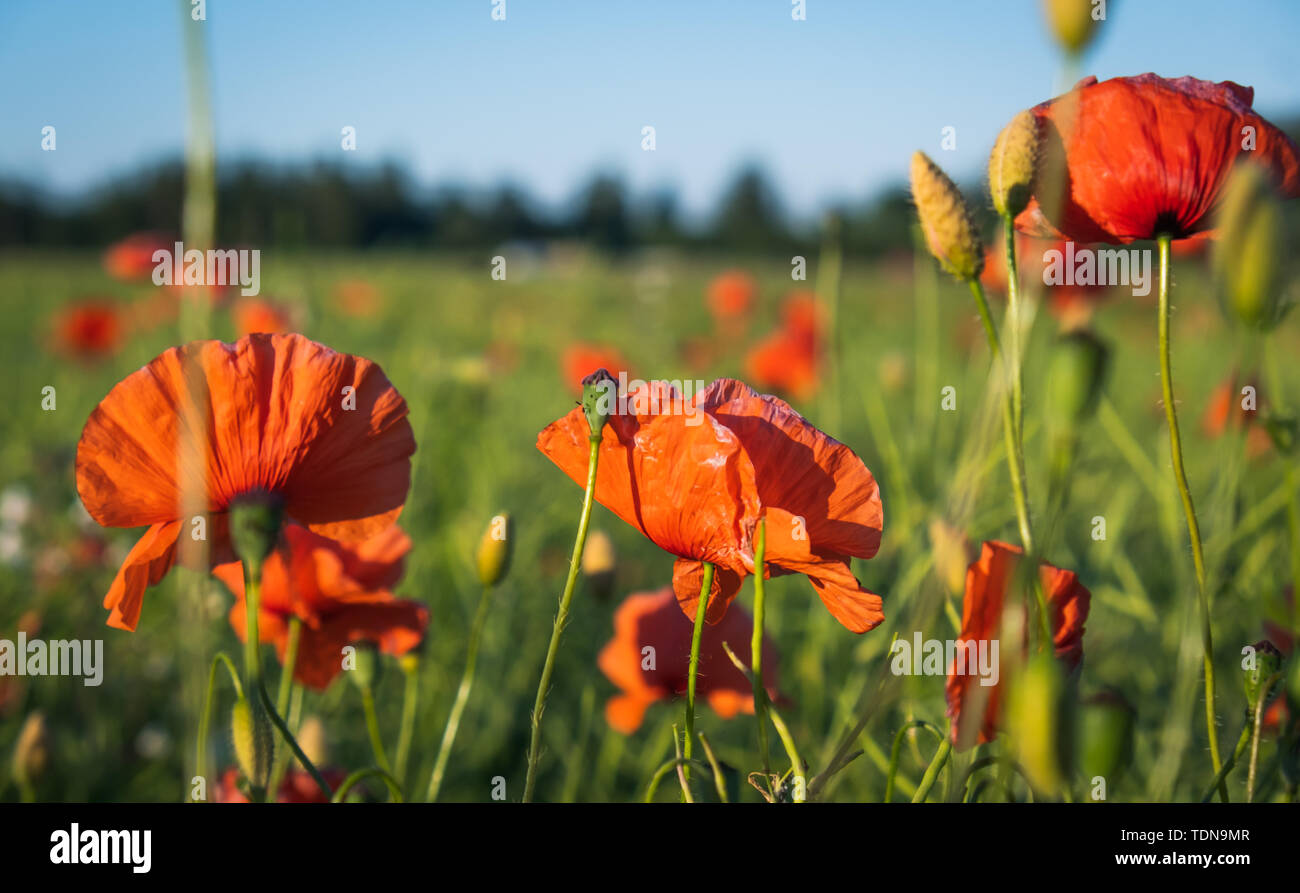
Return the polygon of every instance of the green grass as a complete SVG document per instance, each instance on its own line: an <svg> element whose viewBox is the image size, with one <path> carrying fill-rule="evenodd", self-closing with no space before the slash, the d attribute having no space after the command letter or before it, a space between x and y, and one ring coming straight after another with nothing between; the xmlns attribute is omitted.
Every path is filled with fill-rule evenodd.
<svg viewBox="0 0 1300 893"><path fill-rule="evenodd" d="M537 431L574 406L556 361L571 340L613 343L643 378L742 377L744 343L721 344L715 367L698 374L682 363L681 344L712 329L702 299L707 280L735 260L655 257L615 264L577 250L531 271L513 260L506 282L491 280L488 260L418 255L296 255L267 250L262 257L263 293L297 305L308 337L378 362L408 402L418 445L403 524L416 542L398 595L423 600L432 610L408 789L423 792L460 673L477 595L472 553L491 516L504 509L515 518L514 560L486 628L477 679L443 786L443 800L488 800L495 776L505 777L509 800L522 795L531 706L571 546L582 493L534 448ZM768 629L780 648L785 720L815 774L864 707L872 716L853 749L867 748L830 786L831 800L880 800L886 779L873 754L888 754L894 731L912 717L944 726L943 678L890 676L885 655L892 636L955 637L945 611L946 590L930 569L929 520L943 515L973 539L1017 539L995 416L984 403L989 356L968 291L921 261L846 264L839 317L842 354L838 383L797 409L858 452L880 481L886 516L879 556L853 565L864 585L884 596L887 622L861 637L837 625L801 577L774 578L768 596ZM100 601L136 531L104 531L111 551L102 564L78 570L57 563L77 535L74 453L84 420L112 385L177 340L174 325L132 337L112 360L90 367L58 356L46 344L51 313L91 293L134 303L153 289L112 283L92 255L25 253L0 262L0 346L8 371L0 418L0 485L25 487L34 503L21 562L0 567L0 638L14 638L20 615L39 612L42 638L104 638L106 673L98 689L69 678L27 678L0 698L0 753L9 754L26 713L40 709L51 723L52 763L36 792L44 800L182 800L188 795L199 702L213 653L240 649L226 616L232 599L219 583L177 570L147 595L140 629L132 634L106 628ZM1085 637L1081 689L1118 688L1138 710L1137 747L1131 772L1110 784L1110 799L1197 799L1211 777L1202 716L1194 582L1159 403L1155 300L1118 293L1097 313L1096 328L1114 349L1106 391L1116 416L1089 423L1074 474L1072 496L1047 559L1077 573L1094 595ZM1253 370L1262 353L1241 346L1221 320L1198 262L1175 259L1174 370L1191 484L1201 517L1212 584L1222 748L1231 750L1245 704L1240 684L1240 649L1262 637L1262 620L1276 615L1290 571L1281 458L1246 460L1233 436L1209 441L1198 424L1212 390L1240 357ZM595 665L620 597L668 583L673 560L599 505L592 524L611 533L620 557L614 598L601 603L580 583L548 702L537 800L625 801L639 798L652 772L672 751L670 725L681 721L681 702L656 704L638 733L624 737L606 726L602 706L614 690ZM329 691L306 702L327 726L332 764L353 770L372 764L356 691L341 677ZM1040 311L1027 350L1026 444L1031 501L1042 512L1046 476L1040 388L1056 322ZM698 722L723 762L747 772L758 768L753 717L723 721L703 707ZM1295 405L1300 385L1292 363L1298 340L1291 320L1268 343L1282 395L1260 374L1264 403ZM332 307L332 286L348 278L367 279L383 292L387 309L371 320L343 318ZM792 288L787 258L745 263L763 282L755 336L775 325L780 298ZM390 660L376 694L389 753L395 746L402 695L401 674ZM227 731L231 693L221 690L209 753L218 765L234 765ZM921 735L903 749L901 793L919 780L934 743ZM484 359L490 345L511 345L514 367L500 369ZM142 754L138 743L143 730L167 735L161 752ZM882 361L906 368L901 385L882 386ZM940 411L940 389L957 388L957 411ZM57 388L57 410L41 411L41 388ZM215 315L212 336L233 338L229 319ZM4 760L0 799L17 799ZM1106 518L1106 541L1092 539L1094 516ZM1238 800L1245 772L1237 772L1228 786ZM1272 762L1276 744L1264 743L1260 765Z"/></svg>

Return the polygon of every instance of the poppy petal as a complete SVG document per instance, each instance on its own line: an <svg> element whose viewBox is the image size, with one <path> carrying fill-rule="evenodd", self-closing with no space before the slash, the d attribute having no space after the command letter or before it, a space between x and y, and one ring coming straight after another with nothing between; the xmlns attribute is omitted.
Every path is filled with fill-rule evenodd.
<svg viewBox="0 0 1300 893"><path fill-rule="evenodd" d="M104 600L103 607L110 610L108 625L133 632L138 623L144 593L147 588L160 582L174 563L178 536L182 525L181 520L164 523L156 523L149 528L127 555Z"/></svg>

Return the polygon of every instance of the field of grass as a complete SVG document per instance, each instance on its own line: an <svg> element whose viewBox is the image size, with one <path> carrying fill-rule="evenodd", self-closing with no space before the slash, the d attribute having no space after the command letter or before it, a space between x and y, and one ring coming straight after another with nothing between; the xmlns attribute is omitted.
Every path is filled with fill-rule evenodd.
<svg viewBox="0 0 1300 893"><path fill-rule="evenodd" d="M420 671L421 697L407 786L423 791L459 678L478 594L474 550L491 516L508 510L515 523L514 559L486 624L477 680L449 766L441 800L488 801L500 776L512 801L522 794L532 705L583 494L534 447L538 431L575 405L557 358L574 341L613 345L642 378L699 379L743 375L745 349L776 323L780 300L796 286L813 285L819 261L811 257L809 283L791 283L788 257L759 261L648 255L616 262L573 248L511 265L506 281L492 280L488 259L401 254L300 255L263 251L262 291L295 307L298 331L335 349L376 360L408 402L418 447L402 523L415 542L397 595L424 601L432 611ZM852 566L864 586L884 596L886 623L859 637L840 627L798 575L770 580L766 627L781 653L782 714L815 775L862 716L865 730L845 746L866 751L833 779L822 796L837 801L881 800L893 733L912 718L945 727L943 677L892 675L887 654L892 636L953 639L961 604L936 571L930 524L942 518L972 540L1015 540L1015 521L994 407L987 401L989 355L970 294L922 256L845 264L829 363L816 397L794 404L811 422L857 451L880 483L885 521L880 553ZM136 531L101 530L80 516L73 472L77 439L91 410L116 382L179 340L175 323L132 333L116 356L95 365L67 358L50 347L50 320L60 307L91 294L138 306L156 289L109 280L91 254L26 252L0 258L0 354L9 374L0 413L0 488L31 496L20 549L0 568L0 638L14 639L21 624L47 639L104 639L105 673L99 688L72 678L0 678L0 800L18 799L6 760L29 713L42 711L49 729L49 766L34 793L47 800L179 801L189 796L198 715L213 653L241 649L226 616L233 599L218 581L177 568L149 594L136 633L107 628L101 600ZM1172 475L1158 383L1155 299L1116 290L1094 315L1093 328L1112 348L1103 404L1085 431L1066 506L1044 551L1051 563L1074 570L1092 594L1080 684L1083 695L1113 687L1137 710L1135 749L1130 770L1110 783L1110 800L1199 799L1211 777L1202 710L1200 637L1187 535ZM1288 406L1300 399L1294 320L1262 342L1241 339L1223 322L1200 260L1174 261L1174 369L1189 475L1205 538L1215 634L1221 746L1230 752L1244 711L1240 649L1262 638L1265 619L1283 619L1291 566L1285 460L1272 451L1249 459L1241 433L1209 438L1199 423L1216 386L1235 370L1257 379L1262 405ZM547 706L538 800L625 801L640 798L653 771L672 755L671 725L681 721L681 701L655 704L638 732L626 737L607 726L603 704L616 690L595 665L622 597L669 583L673 559L599 505L591 523L612 537L618 557L614 595L600 601L581 580ZM760 280L759 305L747 338L716 339L706 369L687 362L688 343L714 331L703 297L709 279L731 266L747 269ZM342 676L323 695L307 694L305 709L327 729L328 765L353 770L373 764L357 692ZM1058 324L1040 307L1026 347L1026 444L1030 493L1041 513L1046 477L1041 385ZM753 716L724 720L702 707L699 721L721 760L744 774L758 769ZM403 673L388 658L377 692L381 728L392 749L403 701ZM360 279L375 285L383 305L367 318L342 315L332 298L338 282ZM931 757L933 738L915 734L903 747L896 799L910 795ZM227 730L230 691L220 690L208 751L217 766L235 765ZM1279 796L1275 741L1264 740L1260 755L1263 796ZM79 559L88 531L108 543L101 558ZM210 336L233 340L231 319L216 311ZM981 751L967 751L944 774L959 777ZM941 390L956 388L956 410L941 409ZM45 386L56 388L57 409L41 409ZM1229 785L1238 800L1244 772Z"/></svg>

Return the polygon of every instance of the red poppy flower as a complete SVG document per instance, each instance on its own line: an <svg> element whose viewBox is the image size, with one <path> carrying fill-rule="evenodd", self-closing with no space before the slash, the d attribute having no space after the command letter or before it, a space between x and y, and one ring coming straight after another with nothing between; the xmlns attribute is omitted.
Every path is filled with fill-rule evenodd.
<svg viewBox="0 0 1300 893"><path fill-rule="evenodd" d="M117 307L109 301L92 299L77 303L62 310L55 319L55 335L56 347L61 351L79 359L91 361L101 359L114 353L120 346L125 326L122 315Z"/></svg>
<svg viewBox="0 0 1300 893"><path fill-rule="evenodd" d="M565 349L561 358L561 371L566 385L574 394L581 394L582 390L581 382L584 378L602 368L609 370L616 380L622 372L631 377L627 364L620 353L614 348L606 346L581 343L573 343Z"/></svg>
<svg viewBox="0 0 1300 893"><path fill-rule="evenodd" d="M671 585L657 591L632 594L620 606L614 616L615 636L600 653L597 666L623 692L606 702L606 718L613 729L629 735L639 727L647 707L656 701L686 694L693 623L680 611ZM753 689L747 677L731 663L722 646L724 641L747 667L751 663L752 619L740 608L731 611L715 626L707 626L702 632L695 692L723 719L733 718L738 712L753 713ZM778 671L775 647L765 635L763 649L764 680L772 697L776 698Z"/></svg>
<svg viewBox="0 0 1300 893"><path fill-rule="evenodd" d="M812 293L800 292L791 295L784 301L782 312L783 320L782 327L755 345L746 358L746 374L762 387L771 389L799 400L807 399L814 395L819 385L819 368L822 354L823 328L821 309Z"/></svg>
<svg viewBox="0 0 1300 893"><path fill-rule="evenodd" d="M160 581L176 560L178 537L193 521L181 516L182 489L200 486L206 491L207 533L212 565L234 560L227 532L227 509L239 496L263 491L282 498L286 517L323 535L346 541L364 539L391 525L401 511L409 485L410 461L415 445L405 403L378 366L367 359L341 354L299 335L254 335L229 344L209 340L172 348L117 384L91 414L77 446L77 489L90 516L107 527L150 526L126 558L105 599L110 626L131 630L137 625L144 589ZM184 482L180 479L181 444L193 436L204 446L202 481Z"/></svg>
<svg viewBox="0 0 1300 893"><path fill-rule="evenodd" d="M103 266L110 276L123 281L147 280L151 278L157 263L154 259L154 252L160 250L173 251L174 240L167 239L155 233L136 233L108 247L103 257Z"/></svg>
<svg viewBox="0 0 1300 893"><path fill-rule="evenodd" d="M246 298L238 301L233 308L232 314L239 336L256 333L279 333L288 331L294 327L288 310L269 301L256 298Z"/></svg>
<svg viewBox="0 0 1300 893"><path fill-rule="evenodd" d="M854 632L866 632L883 620L881 597L863 588L850 570L850 557L871 558L879 547L883 516L878 487L869 470L851 450L819 431L779 398L758 394L742 382L720 378L688 402L663 382L653 382L627 395L628 413L611 415L602 442L594 498L665 550L678 556L673 584L683 611L693 620L702 582L703 561L717 566L707 614L710 624L720 622L745 576L754 572L753 534L760 516L766 516L766 574L804 573L835 618ZM539 433L538 448L576 482L585 483L589 430L580 406Z"/></svg>
<svg viewBox="0 0 1300 893"><path fill-rule="evenodd" d="M1023 552L1019 547L996 541L985 541L978 560L968 567L963 605L963 620L958 642L986 643L1000 638L1005 597ZM1090 592L1079 582L1076 573L1057 568L1044 562L1039 568L1044 594L1049 609L1055 656L1072 670L1081 663L1084 627L1090 603ZM1000 685L983 686L979 676L969 672L958 675L951 666L946 684L947 714L952 720L952 740L959 749L966 749L976 743L987 743L995 738L1000 708Z"/></svg>
<svg viewBox="0 0 1300 893"><path fill-rule="evenodd" d="M330 801L308 772L295 766L287 769L276 796L275 803L326 803ZM231 767L223 772L214 794L214 801L218 803L249 803L250 801L239 788L241 774L239 769ZM331 789L335 789L345 780L346 775L342 770L331 768L320 769L322 776Z"/></svg>
<svg viewBox="0 0 1300 893"><path fill-rule="evenodd" d="M340 543L293 524L285 527L283 540L264 564L259 614L259 641L274 644L283 663L291 618L297 616L302 624L293 678L305 685L322 691L342 669L342 648L358 642L373 642L384 652L398 657L420 644L429 617L427 608L415 601L396 599L389 590L402 575L404 561L412 540L395 525L367 540L353 544ZM242 640L246 634L246 606L242 563L235 561L218 566L212 571L237 596L228 618Z"/></svg>
<svg viewBox="0 0 1300 893"><path fill-rule="evenodd" d="M747 316L752 308L757 291L757 285L753 277L744 271L730 270L718 275L710 282L707 292L708 309L719 324Z"/></svg>
<svg viewBox="0 0 1300 893"><path fill-rule="evenodd" d="M1230 82L1214 83L1187 77L1168 79L1146 74L1101 81L1089 76L1069 93L1034 107L1046 153L1040 172L1046 177L1064 170L1064 185L1039 182L1035 199L1017 219L1017 228L1042 236L1085 242L1128 243L1167 234L1178 240L1207 233L1212 224L1212 214L1234 162L1244 155L1265 167L1285 197L1300 196L1300 151L1284 133L1252 111L1253 89Z"/></svg>

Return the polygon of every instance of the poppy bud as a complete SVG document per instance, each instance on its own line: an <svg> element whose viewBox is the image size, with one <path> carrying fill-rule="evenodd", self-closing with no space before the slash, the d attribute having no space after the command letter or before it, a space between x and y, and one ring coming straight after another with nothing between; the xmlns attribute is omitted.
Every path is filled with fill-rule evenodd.
<svg viewBox="0 0 1300 893"><path fill-rule="evenodd" d="M932 546L933 562L936 573L953 595L959 595L964 593L967 568L974 559L969 541L963 532L942 519L936 518L929 524L929 533Z"/></svg>
<svg viewBox="0 0 1300 893"><path fill-rule="evenodd" d="M582 405L592 436L599 437L608 418L614 407L614 402L617 396L617 380L603 367L582 379L583 392Z"/></svg>
<svg viewBox="0 0 1300 893"><path fill-rule="evenodd" d="M1063 787L1073 760L1074 730L1074 701L1072 687L1060 662L1048 651L1040 651L1031 657L1010 689L1007 728L1016 743L1019 761L1034 789L1053 794Z"/></svg>
<svg viewBox="0 0 1300 893"><path fill-rule="evenodd" d="M398 665L404 674L409 675L418 672L420 664L420 650L417 648L409 651L402 655L398 658Z"/></svg>
<svg viewBox="0 0 1300 893"><path fill-rule="evenodd" d="M303 752L313 764L319 766L328 762L328 748L324 724L316 715L308 715L303 721L296 735L299 745Z"/></svg>
<svg viewBox="0 0 1300 893"><path fill-rule="evenodd" d="M350 680L363 692L373 688L381 674L382 664L376 648L372 642L357 642L352 645L354 649L354 667L349 673Z"/></svg>
<svg viewBox="0 0 1300 893"><path fill-rule="evenodd" d="M1077 750L1081 769L1087 780L1100 776L1109 780L1117 779L1131 763L1134 740L1134 709L1122 696L1110 690L1087 698L1080 706Z"/></svg>
<svg viewBox="0 0 1300 893"><path fill-rule="evenodd" d="M604 600L611 594L614 580L616 558L613 542L609 535L602 530L592 530L588 536L582 557L582 573L594 595L599 599Z"/></svg>
<svg viewBox="0 0 1300 893"><path fill-rule="evenodd" d="M1097 5L1091 0L1045 0L1044 8L1049 27L1057 41L1071 54L1077 54L1082 51L1092 38L1097 20L1093 17Z"/></svg>
<svg viewBox="0 0 1300 893"><path fill-rule="evenodd" d="M1086 330L1074 330L1059 337L1052 351L1045 386L1046 394L1045 417L1049 429L1058 432L1070 431L1089 419L1095 410L1099 400L1108 360L1108 350L1102 341Z"/></svg>
<svg viewBox="0 0 1300 893"><path fill-rule="evenodd" d="M259 576L262 564L274 549L278 541L283 520L283 503L277 496L263 491L241 495L233 501L229 509L229 536L237 556L248 567L249 571Z"/></svg>
<svg viewBox="0 0 1300 893"><path fill-rule="evenodd" d="M1262 640L1252 645L1254 652L1244 663L1243 682L1249 710L1253 713L1256 706L1261 699L1267 700L1276 684L1282 665L1282 654L1269 640Z"/></svg>
<svg viewBox="0 0 1300 893"><path fill-rule="evenodd" d="M508 571L513 544L512 521L508 514L502 513L492 518L480 541L477 554L477 570L480 583L485 587L495 586L502 580Z"/></svg>
<svg viewBox="0 0 1300 893"><path fill-rule="evenodd" d="M1267 176L1257 164L1245 163L1234 169L1225 188L1218 220L1219 237L1214 254L1214 269L1218 293L1225 315L1251 328L1267 331L1278 323L1289 307L1282 297L1282 275L1281 258L1284 241L1281 205L1270 187Z"/></svg>
<svg viewBox="0 0 1300 893"><path fill-rule="evenodd" d="M983 269L984 252L971 212L962 195L950 178L922 152L914 152L911 165L911 187L921 226L929 249L946 271L961 279L969 280L978 278Z"/></svg>
<svg viewBox="0 0 1300 893"><path fill-rule="evenodd" d="M1285 695L1290 716L1300 721L1300 659L1291 660L1286 682Z"/></svg>
<svg viewBox="0 0 1300 893"><path fill-rule="evenodd" d="M1295 453L1300 434L1300 424L1295 416L1270 412L1264 415L1262 419L1264 427L1275 448L1280 454L1289 456Z"/></svg>
<svg viewBox="0 0 1300 893"><path fill-rule="evenodd" d="M1034 114L1027 110L1019 113L1000 133L991 152L988 171L991 195L995 209L1003 216L1015 216L1025 209L1031 197L1039 152L1038 128Z"/></svg>
<svg viewBox="0 0 1300 893"><path fill-rule="evenodd" d="M249 783L256 788L265 788L269 781L273 761L274 743L269 719L260 704L252 702L241 696L236 702L232 711L231 728L234 748L237 760Z"/></svg>
<svg viewBox="0 0 1300 893"><path fill-rule="evenodd" d="M39 780L48 767L50 756L50 742L48 728L43 712L37 710L28 715L19 733L13 754L12 769L14 777L24 787L30 786Z"/></svg>

